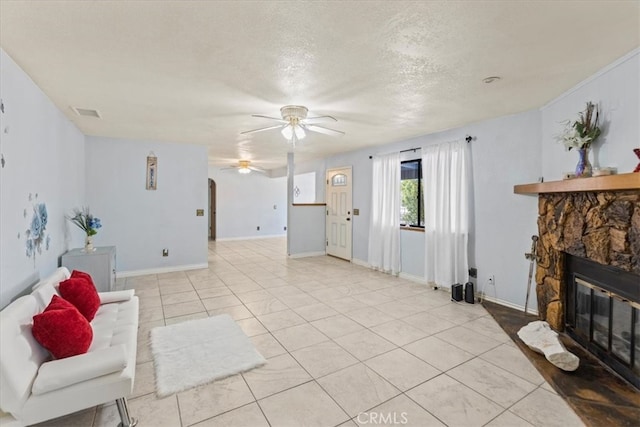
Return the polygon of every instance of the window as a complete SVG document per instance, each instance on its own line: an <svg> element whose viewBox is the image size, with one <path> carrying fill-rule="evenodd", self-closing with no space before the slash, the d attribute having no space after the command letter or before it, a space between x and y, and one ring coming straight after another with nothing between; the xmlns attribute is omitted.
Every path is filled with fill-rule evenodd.
<svg viewBox="0 0 640 427"><path fill-rule="evenodd" d="M401 225L405 226L424 227L424 207L421 159L406 161L401 162L401 198L400 219Z"/></svg>
<svg viewBox="0 0 640 427"><path fill-rule="evenodd" d="M337 174L332 177L332 186L346 186L347 184L347 176L344 174Z"/></svg>

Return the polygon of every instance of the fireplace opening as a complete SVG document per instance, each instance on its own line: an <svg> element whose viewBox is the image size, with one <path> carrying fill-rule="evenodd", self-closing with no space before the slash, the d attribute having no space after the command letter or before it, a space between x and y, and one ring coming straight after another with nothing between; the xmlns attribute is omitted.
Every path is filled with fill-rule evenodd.
<svg viewBox="0 0 640 427"><path fill-rule="evenodd" d="M566 254L565 264L566 274L566 330L569 335L608 366L640 390L640 276L614 267L602 265L586 259Z"/></svg>

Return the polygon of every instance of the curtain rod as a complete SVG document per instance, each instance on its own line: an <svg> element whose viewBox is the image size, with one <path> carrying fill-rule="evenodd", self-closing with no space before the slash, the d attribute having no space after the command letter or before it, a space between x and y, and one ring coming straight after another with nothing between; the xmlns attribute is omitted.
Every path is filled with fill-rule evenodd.
<svg viewBox="0 0 640 427"><path fill-rule="evenodd" d="M415 147L417 148L412 148L399 151L399 153L407 152L411 151L415 152L417 150L421 149L421 147ZM467 135L465 138L466 142L468 143L472 142L471 141L476 139L476 137L474 136ZM368 159L372 159L374 157L370 155Z"/></svg>

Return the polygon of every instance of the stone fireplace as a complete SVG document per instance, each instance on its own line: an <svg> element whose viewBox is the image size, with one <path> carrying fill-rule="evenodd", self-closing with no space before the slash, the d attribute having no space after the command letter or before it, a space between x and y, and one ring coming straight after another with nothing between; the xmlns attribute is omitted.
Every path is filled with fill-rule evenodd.
<svg viewBox="0 0 640 427"><path fill-rule="evenodd" d="M640 191L628 191L577 192L567 193L548 193L539 195L538 221L539 237L537 252L538 256L536 274L538 309L541 318L545 319L553 328L560 331L564 330L565 320L566 283L565 278L565 254L588 259L602 265L611 266L636 274L640 282Z"/></svg>
<svg viewBox="0 0 640 427"><path fill-rule="evenodd" d="M600 177L515 186L513 191L519 194L538 194L538 232L536 283L539 317L549 323L553 329L566 332L579 343L631 383L640 389L640 173Z"/></svg>

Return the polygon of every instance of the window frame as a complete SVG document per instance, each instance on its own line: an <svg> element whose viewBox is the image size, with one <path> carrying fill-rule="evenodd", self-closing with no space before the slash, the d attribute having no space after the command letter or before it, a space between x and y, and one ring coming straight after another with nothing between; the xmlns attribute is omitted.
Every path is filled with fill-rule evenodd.
<svg viewBox="0 0 640 427"><path fill-rule="evenodd" d="M411 229L415 229L424 230L425 228L424 212L422 212L422 203L420 202L424 200L423 192L422 171L422 161L421 157L416 159L404 160L400 162L401 164L401 170L403 164L410 163L417 163L418 175L418 185L417 189L418 193L417 214L418 224L400 224L402 228ZM401 177L401 184L403 180ZM422 224L420 222L422 217Z"/></svg>

